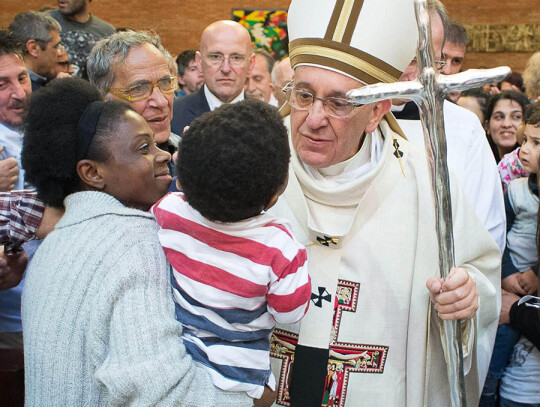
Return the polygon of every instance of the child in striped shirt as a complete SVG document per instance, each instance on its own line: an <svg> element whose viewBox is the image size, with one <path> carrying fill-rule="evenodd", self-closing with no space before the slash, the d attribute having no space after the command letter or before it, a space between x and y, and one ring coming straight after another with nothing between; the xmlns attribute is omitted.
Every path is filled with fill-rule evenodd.
<svg viewBox="0 0 540 407"><path fill-rule="evenodd" d="M172 280L177 319L184 325L183 339L187 350L196 361L207 369L217 387L230 391L242 391L254 398L260 398L266 386L274 391L275 379L270 369L270 336L276 322L287 324L299 321L307 310L311 295L305 248L295 240L286 221L266 213L286 187L290 154L286 130L276 108L255 100L247 100L239 103L226 105L195 120L184 134L179 149L177 164L178 180L184 193L170 193L151 209L160 227L159 237L172 268Z"/></svg>

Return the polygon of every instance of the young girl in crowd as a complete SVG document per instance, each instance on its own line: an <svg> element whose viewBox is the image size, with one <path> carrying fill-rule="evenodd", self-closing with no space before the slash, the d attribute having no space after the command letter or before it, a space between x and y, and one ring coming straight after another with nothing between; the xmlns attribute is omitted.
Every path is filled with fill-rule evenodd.
<svg viewBox="0 0 540 407"><path fill-rule="evenodd" d="M507 223L507 245L503 255L502 272L502 290L521 296L536 293L538 286L538 280L534 271L538 266L536 242L537 213L539 204L537 174L540 155L540 104L536 103L526 111L521 158L525 170L532 175L511 181L505 196ZM501 324L498 329L492 358L482 396L480 407L495 406L498 383L505 371L501 393L501 407L503 398L524 403L524 406L537 406L540 401L539 383L540 379L540 360L538 351L531 353L532 348L525 349L522 340L514 347L519 338L519 334L507 324ZM518 365L527 362L529 370L528 380L518 385L525 371ZM522 353L513 357L509 366L505 368L513 352Z"/></svg>
<svg viewBox="0 0 540 407"><path fill-rule="evenodd" d="M183 338L186 348L196 362L208 370L215 385L224 390L244 391L253 398L261 397L266 385L273 390L276 383L270 369L270 336L276 321L283 324L294 323L301 319L307 310L311 296L311 285L307 270L306 249L294 239L287 223L265 212L274 205L286 186L290 155L286 128L277 110L265 103L252 99L222 107L195 120L182 136L177 163L178 179L184 193L170 193L152 208L152 212L161 228L158 234L172 268L172 280L177 317L184 327Z"/></svg>
<svg viewBox="0 0 540 407"><path fill-rule="evenodd" d="M163 196L170 183L167 165L171 155L156 148L152 132L145 120L128 105L117 101L103 101L98 90L85 81L71 78L54 81L32 96L29 108L22 157L27 179L36 187L40 198L47 204L56 207L65 206L65 213L53 232L46 237L29 267L22 303L22 315L24 332L26 404L30 406L97 406L126 405L153 406L252 406L253 400L242 393L223 392L214 386L207 372L193 364L181 339L182 327L175 319L167 262L157 236L157 225L148 210Z"/></svg>
<svg viewBox="0 0 540 407"><path fill-rule="evenodd" d="M516 137L519 145L516 149L509 153L504 155L498 164L498 169L503 187L503 192L506 192L508 185L512 180L523 177L527 177L529 174L523 165L520 158L521 152L521 145L523 142L524 123L523 122L517 130Z"/></svg>

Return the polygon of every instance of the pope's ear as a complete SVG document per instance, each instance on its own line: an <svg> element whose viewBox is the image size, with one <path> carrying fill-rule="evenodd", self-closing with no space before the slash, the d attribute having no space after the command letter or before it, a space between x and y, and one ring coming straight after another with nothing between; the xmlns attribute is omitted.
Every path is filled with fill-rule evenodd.
<svg viewBox="0 0 540 407"><path fill-rule="evenodd" d="M391 105L391 100L384 100L382 101L376 102L371 112L371 117L369 121L366 126L365 131L366 133L370 133L374 131L377 127L385 114L390 111Z"/></svg>
<svg viewBox="0 0 540 407"><path fill-rule="evenodd" d="M81 182L92 189L103 190L105 187L105 182L103 178L101 168L98 163L92 160L87 159L83 159L77 163L76 170Z"/></svg>

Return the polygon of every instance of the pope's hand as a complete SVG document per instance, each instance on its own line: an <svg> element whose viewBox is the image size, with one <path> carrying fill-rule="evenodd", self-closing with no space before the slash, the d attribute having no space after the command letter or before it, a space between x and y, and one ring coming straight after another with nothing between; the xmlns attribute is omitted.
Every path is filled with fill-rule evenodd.
<svg viewBox="0 0 540 407"><path fill-rule="evenodd" d="M445 280L441 278L433 277L427 280L426 285L430 293L431 300L434 304L439 317L444 320L451 320L468 319L473 318L478 307L478 294L475 281L469 274L466 269L460 268L452 268L450 273Z"/></svg>

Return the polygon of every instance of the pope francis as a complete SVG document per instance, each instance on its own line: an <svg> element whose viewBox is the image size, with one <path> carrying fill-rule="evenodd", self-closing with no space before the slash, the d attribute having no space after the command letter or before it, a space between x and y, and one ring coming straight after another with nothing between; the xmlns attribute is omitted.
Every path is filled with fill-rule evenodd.
<svg viewBox="0 0 540 407"><path fill-rule="evenodd" d="M278 326L271 338L272 369L278 381L277 405L306 407L325 406L356 407L449 406L450 402L443 350L439 334L441 319L461 319L468 405L477 404L491 354L498 317L500 290L500 250L468 203L455 179L451 181L456 267L445 281L439 277L434 205L425 153L409 143L389 111L390 100L363 106L353 105L345 96L348 91L368 84L397 81L415 54L418 36L412 0L292 0L288 18L291 63L294 69L294 79L286 88L287 102L282 109L289 129L292 155L289 184L272 213L289 219L297 237L306 245L313 288L310 307L304 319L298 325Z"/></svg>

